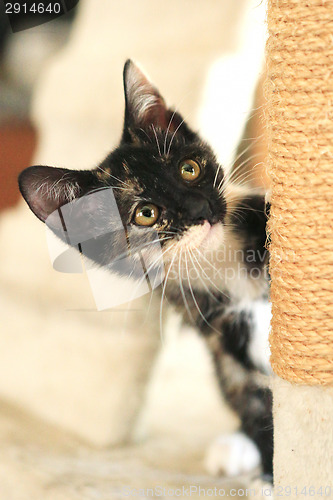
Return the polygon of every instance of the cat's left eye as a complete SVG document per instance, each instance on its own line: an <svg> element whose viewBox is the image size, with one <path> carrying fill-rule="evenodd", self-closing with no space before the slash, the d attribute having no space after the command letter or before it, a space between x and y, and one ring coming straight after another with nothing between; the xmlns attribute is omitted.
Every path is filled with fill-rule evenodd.
<svg viewBox="0 0 333 500"><path fill-rule="evenodd" d="M189 159L187 160L183 160L180 164L179 168L181 177L186 181L189 182L194 181L198 179L201 173L201 168L198 162L197 162L193 160Z"/></svg>
<svg viewBox="0 0 333 500"><path fill-rule="evenodd" d="M135 211L134 220L137 225L144 226L152 226L157 220L159 216L159 210L154 204L148 203L143 203L139 205L138 206Z"/></svg>

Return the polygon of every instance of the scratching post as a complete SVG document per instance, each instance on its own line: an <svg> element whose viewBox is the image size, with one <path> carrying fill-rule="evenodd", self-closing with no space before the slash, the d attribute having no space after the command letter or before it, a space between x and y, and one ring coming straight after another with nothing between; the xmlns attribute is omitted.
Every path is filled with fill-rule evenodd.
<svg viewBox="0 0 333 500"><path fill-rule="evenodd" d="M271 217L269 222L272 284L271 293L273 312L271 335L271 361L274 372L278 375L273 383L275 432L275 447L274 470L276 487L292 488L290 498L300 498L302 489L307 495L317 497L333 494L333 179L333 0L268 0L267 80L266 84L268 143L268 170L272 182Z"/></svg>

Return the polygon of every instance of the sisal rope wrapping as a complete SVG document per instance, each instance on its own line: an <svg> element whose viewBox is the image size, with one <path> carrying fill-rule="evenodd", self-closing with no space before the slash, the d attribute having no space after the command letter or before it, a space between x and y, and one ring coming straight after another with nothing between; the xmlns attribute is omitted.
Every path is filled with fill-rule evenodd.
<svg viewBox="0 0 333 500"><path fill-rule="evenodd" d="M272 368L279 376L289 381L311 385L317 384L333 385L333 0L268 0L267 80L264 87L267 101L268 171L272 182L271 215L269 223L271 263L270 268L272 281L271 294L273 313L270 338Z"/></svg>

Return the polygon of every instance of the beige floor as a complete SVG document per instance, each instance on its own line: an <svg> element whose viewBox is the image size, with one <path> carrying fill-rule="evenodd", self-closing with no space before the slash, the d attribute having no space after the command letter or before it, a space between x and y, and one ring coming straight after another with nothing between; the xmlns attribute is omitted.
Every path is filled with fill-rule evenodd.
<svg viewBox="0 0 333 500"><path fill-rule="evenodd" d="M171 443L169 439L161 439L151 440L145 444L106 450L93 449L54 428L32 418L12 406L2 404L0 410L0 437L1 443L0 466L0 500L72 500L95 499L104 500L126 498L135 498L135 492L142 488L165 488L166 491L179 488L200 487L206 489L222 488L228 493L231 488L245 488L248 478L239 478L235 481L219 478L212 478L205 473L202 466L201 450L190 445L180 450L177 442ZM195 499L203 497L193 490L191 498ZM167 494L162 498L173 498Z"/></svg>

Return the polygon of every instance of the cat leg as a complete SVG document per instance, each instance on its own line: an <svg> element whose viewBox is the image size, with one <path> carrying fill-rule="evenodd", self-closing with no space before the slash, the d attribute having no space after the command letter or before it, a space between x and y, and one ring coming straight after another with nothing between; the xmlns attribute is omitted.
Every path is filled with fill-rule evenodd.
<svg viewBox="0 0 333 500"><path fill-rule="evenodd" d="M241 427L243 431L248 437L252 439L260 451L263 473L272 477L273 473L273 429L272 406L272 395L270 389L266 388L255 388L249 387L246 392L241 397L241 404L245 403L244 410L240 409L236 401L241 421Z"/></svg>
<svg viewBox="0 0 333 500"><path fill-rule="evenodd" d="M197 300L200 304L200 309L207 320L204 324L198 317L197 325L212 355L220 388L226 400L240 418L242 438L237 435L235 439L225 438L212 445L207 455L206 462L208 469L215 473L221 472L229 474L229 470L249 471L255 467L255 448L260 454L263 473L272 476L273 444L272 397L268 384L268 376L258 371L269 373L268 353L266 348L270 316L270 306L267 300L260 300L245 304L237 304L233 305L221 303L219 309L206 297L197 296ZM236 461L235 457L239 457L237 468L228 464L228 459ZM248 463L244 465L243 455L248 458Z"/></svg>
<svg viewBox="0 0 333 500"><path fill-rule="evenodd" d="M212 353L220 386L226 400L238 415L240 419L242 433L250 439L259 452L261 459L263 473L272 477L273 464L273 430L272 407L272 395L270 390L267 385L267 377L246 366L230 354L225 352L220 338L217 334L213 334L206 338L209 347ZM250 459L247 467L250 471L251 460ZM223 452L223 447L219 447ZM221 458L221 462L226 459ZM245 468L240 465L239 468Z"/></svg>

